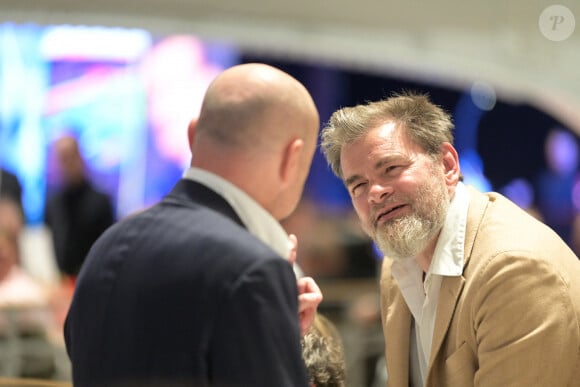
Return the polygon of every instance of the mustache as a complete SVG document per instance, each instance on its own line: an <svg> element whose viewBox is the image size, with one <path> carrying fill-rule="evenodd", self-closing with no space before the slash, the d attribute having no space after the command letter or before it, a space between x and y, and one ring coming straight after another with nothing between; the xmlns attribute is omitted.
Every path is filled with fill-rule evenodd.
<svg viewBox="0 0 580 387"><path fill-rule="evenodd" d="M379 204L376 204L370 207L370 218L372 222L372 224L376 229L379 216L387 212L387 207L392 209L392 206L398 202L400 202L395 198L391 198Z"/></svg>

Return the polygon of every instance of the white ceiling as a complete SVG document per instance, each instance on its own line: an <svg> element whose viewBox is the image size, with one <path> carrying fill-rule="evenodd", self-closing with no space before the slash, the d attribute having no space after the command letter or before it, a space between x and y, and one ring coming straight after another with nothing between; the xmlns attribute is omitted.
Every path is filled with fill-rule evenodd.
<svg viewBox="0 0 580 387"><path fill-rule="evenodd" d="M362 68L372 72L416 78L453 87L465 87L477 80L491 83L501 98L528 102L551 114L580 134L580 3L576 0L557 1L569 9L576 20L576 28L570 37L562 41L551 41L540 32L539 19L543 9L555 3L540 0L480 1L442 0L434 1L404 0L296 0L292 1L264 0L97 0L0 0L0 22L11 21L19 23L103 25L144 28L156 33L194 33L203 38L225 40L239 45L246 50L332 63L340 66Z"/></svg>

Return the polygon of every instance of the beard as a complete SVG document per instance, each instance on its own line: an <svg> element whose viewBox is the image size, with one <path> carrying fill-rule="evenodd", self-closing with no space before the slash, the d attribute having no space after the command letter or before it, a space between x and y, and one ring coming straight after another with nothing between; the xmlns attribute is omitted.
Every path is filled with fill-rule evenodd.
<svg viewBox="0 0 580 387"><path fill-rule="evenodd" d="M392 219L374 228L373 238L381 252L388 258L399 261L415 257L435 238L443 227L450 202L449 194L440 171L433 170L430 179L419 187L414 198L405 198L407 202L411 204L411 213L398 218Z"/></svg>

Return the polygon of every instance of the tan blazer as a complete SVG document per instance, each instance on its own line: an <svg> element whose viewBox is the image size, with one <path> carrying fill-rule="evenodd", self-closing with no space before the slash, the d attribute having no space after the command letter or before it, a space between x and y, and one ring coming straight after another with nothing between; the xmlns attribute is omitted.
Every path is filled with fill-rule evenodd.
<svg viewBox="0 0 580 387"><path fill-rule="evenodd" d="M426 387L450 387L487 386L491 387L526 386L580 386L580 261L561 239L551 230L502 196L496 193L483 194L470 187L470 203L466 231L464 271L462 277L444 277L442 281ZM381 304L389 387L409 387L409 339L412 316L391 274L391 261L387 259L384 263L381 278Z"/></svg>

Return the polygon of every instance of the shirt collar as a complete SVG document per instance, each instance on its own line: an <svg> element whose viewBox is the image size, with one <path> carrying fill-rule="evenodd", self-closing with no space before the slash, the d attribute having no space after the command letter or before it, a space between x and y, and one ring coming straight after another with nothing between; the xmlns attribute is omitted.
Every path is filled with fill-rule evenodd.
<svg viewBox="0 0 580 387"><path fill-rule="evenodd" d="M210 172L195 167L191 167L184 172L183 177L200 183L212 189L226 200L232 207L247 228L249 232L255 236L271 248L283 258L288 258L290 250L289 236L278 221L251 197L235 185L219 176Z"/></svg>
<svg viewBox="0 0 580 387"><path fill-rule="evenodd" d="M446 276L458 276L462 274L464 262L464 252L467 215L469 204L469 196L466 187L460 181L456 187L455 193L451 201L444 225L436 245L432 261L429 270L431 274Z"/></svg>

